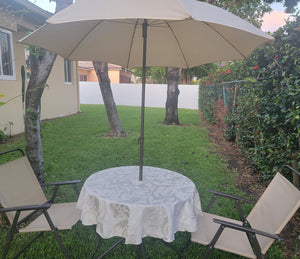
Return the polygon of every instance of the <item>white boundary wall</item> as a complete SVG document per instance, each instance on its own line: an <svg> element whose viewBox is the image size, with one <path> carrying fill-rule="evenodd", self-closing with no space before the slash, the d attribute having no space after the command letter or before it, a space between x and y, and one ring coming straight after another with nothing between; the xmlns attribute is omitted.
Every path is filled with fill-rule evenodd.
<svg viewBox="0 0 300 259"><path fill-rule="evenodd" d="M141 84L111 84L113 94L116 105L135 106L141 106ZM146 107L155 107L164 108L166 103L167 95L167 85L163 84L146 84L146 98L145 103ZM103 100L98 82L80 82L80 104L103 104ZM178 106L180 108L193 109L198 110L198 85L179 85L180 95L179 93Z"/></svg>

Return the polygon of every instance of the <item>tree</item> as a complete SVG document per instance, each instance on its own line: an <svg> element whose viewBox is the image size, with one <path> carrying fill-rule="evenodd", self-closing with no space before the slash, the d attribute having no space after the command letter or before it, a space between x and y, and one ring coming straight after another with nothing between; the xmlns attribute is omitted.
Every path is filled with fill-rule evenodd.
<svg viewBox="0 0 300 259"><path fill-rule="evenodd" d="M267 0L263 1L259 0L208 0L204 1L217 6L218 6L235 14L260 28L262 20L261 19L265 13L271 11L270 5L268 4L275 2L283 2L282 0ZM175 107L174 103L178 101L178 95L174 94L175 92L179 93L178 86L178 81L175 85L172 79L176 77L179 81L180 77L178 73L176 76L172 73L167 74L167 81L170 82L176 86L177 84L177 91L169 91L169 87L172 90L174 86L168 86L168 92L166 107L166 117L171 118L175 121L167 121L171 124L177 124L178 120L178 111L171 110L169 106L171 102ZM300 0L293 0L291 1L285 0L284 3L286 7L295 7ZM192 75L197 75L198 72L202 73L202 69L195 68L186 72ZM203 70L209 69L209 67L205 67ZM172 111L173 115L168 113ZM178 68L177 72L181 71ZM170 76L173 78L168 78ZM176 118L175 113L177 116Z"/></svg>
<svg viewBox="0 0 300 259"><path fill-rule="evenodd" d="M167 87L167 94L166 109L166 113L165 117L164 124L170 125L173 124L177 125L179 124L178 113L178 96L180 92L178 88L179 81L180 79L181 69L172 67L167 67L166 71L167 81L168 86Z"/></svg>
<svg viewBox="0 0 300 259"><path fill-rule="evenodd" d="M266 0L264 1L270 4L275 2L279 2L283 3L286 8L285 12L290 13L294 12L295 11L294 9L300 1L300 0Z"/></svg>
<svg viewBox="0 0 300 259"><path fill-rule="evenodd" d="M109 124L110 131L110 135L113 136L126 136L126 134L123 130L118 114L115 102L113 96L110 84L110 80L108 74L108 65L107 63L99 62L95 62L94 60L93 64L98 78L99 84L103 99L106 111Z"/></svg>
<svg viewBox="0 0 300 259"><path fill-rule="evenodd" d="M147 68L146 75L146 81L149 82L156 84L165 84L166 82L166 69L163 67L159 67L153 66L155 67L151 67ZM142 68L135 68L134 71L134 75L137 77L142 78Z"/></svg>
<svg viewBox="0 0 300 259"><path fill-rule="evenodd" d="M300 16L296 15L294 21L289 21L272 35L275 39L272 44L265 44L256 49L246 60L228 63L214 72L209 74L200 87L201 95L199 95L202 114L210 119L215 119L221 110L211 108L220 96L227 104L227 113L224 119L227 139L236 141L240 149L249 159L253 168L257 169L264 178L271 178L283 165L288 164L299 171L300 165L300 79L299 75L300 67ZM294 183L299 185L299 178L294 174Z"/></svg>
<svg viewBox="0 0 300 259"><path fill-rule="evenodd" d="M55 60L57 55L53 52L41 49L38 49L34 54L31 50L30 56L32 69L31 72L31 76L27 88L25 100L25 149L27 156L36 175L40 183L44 183L44 162L43 158L41 136L40 132L41 128L40 120L41 106L41 98L48 78L53 66ZM56 8L56 12L65 7L72 4L73 0L56 0L57 3Z"/></svg>
<svg viewBox="0 0 300 259"><path fill-rule="evenodd" d="M240 17L257 26L258 27L262 26L261 25L262 20L261 19L265 13L271 11L270 5L265 1L257 0L225 0L227 1L221 0L223 1L215 0L208 0L207 2L220 7L235 14Z"/></svg>

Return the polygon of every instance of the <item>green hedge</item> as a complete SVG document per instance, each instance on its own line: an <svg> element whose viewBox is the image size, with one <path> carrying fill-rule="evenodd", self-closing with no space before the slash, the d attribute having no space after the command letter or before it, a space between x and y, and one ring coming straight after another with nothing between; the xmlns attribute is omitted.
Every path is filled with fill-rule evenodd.
<svg viewBox="0 0 300 259"><path fill-rule="evenodd" d="M294 22L288 22L286 26L277 31L274 35L275 39L272 44L266 44L255 51L246 61L230 63L216 71L214 75L210 74L205 80L200 83L199 106L204 116L211 122L215 122L221 111L219 103L223 99L226 112L224 120L226 130L225 135L228 139L236 141L243 152L247 155L253 166L259 170L265 178L272 177L277 170L284 164L291 164L295 169L300 169L300 98L300 19L298 15ZM236 80L232 82L221 82L225 79ZM219 73L226 70L227 73Z"/></svg>

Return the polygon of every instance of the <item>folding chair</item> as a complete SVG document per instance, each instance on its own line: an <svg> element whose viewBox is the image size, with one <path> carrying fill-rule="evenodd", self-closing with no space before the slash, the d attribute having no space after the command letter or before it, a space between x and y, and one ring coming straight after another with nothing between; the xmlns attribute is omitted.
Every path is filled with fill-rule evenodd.
<svg viewBox="0 0 300 259"><path fill-rule="evenodd" d="M8 219L11 225L7 235L5 246L2 255L2 259L7 257L11 242L15 233L37 232L39 233L13 257L16 258L40 236L46 231L52 231L65 257L69 258L66 250L58 234L58 230L71 229L74 224L79 220L80 214L76 207L76 202L70 203L53 203L57 193L58 187L62 185L73 185L73 186L78 197L79 193L76 185L80 180L73 181L59 182L43 184L42 186L54 186L54 190L51 199L48 201L41 187L23 150L19 149L13 149L0 153L2 155L13 152L18 151L22 152L22 157L1 165L0 166L0 202L3 208L0 211L6 213Z"/></svg>
<svg viewBox="0 0 300 259"><path fill-rule="evenodd" d="M281 174L282 168L275 176L262 195L256 204L252 201L234 196L214 191L209 191L214 194L211 200L202 216L198 217L198 231L191 234L191 241L207 245L206 252L202 258L207 258L213 248L215 248L250 258L264 258L267 251L273 242L281 239L278 235L282 230L300 206L300 191ZM240 221L226 218L208 213L218 195L227 198L234 199L239 213ZM247 202L255 204L249 215L245 218L242 213L241 202ZM300 175L298 171L288 166L284 166L296 173Z"/></svg>

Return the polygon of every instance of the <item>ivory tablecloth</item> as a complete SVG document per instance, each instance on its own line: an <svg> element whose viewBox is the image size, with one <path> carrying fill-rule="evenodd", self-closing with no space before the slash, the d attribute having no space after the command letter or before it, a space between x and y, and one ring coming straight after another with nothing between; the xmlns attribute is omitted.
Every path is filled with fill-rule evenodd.
<svg viewBox="0 0 300 259"><path fill-rule="evenodd" d="M84 225L96 225L96 230L102 238L109 238L116 236L125 238L125 243L137 245L141 243L143 237L150 236L170 242L174 241L174 234L178 231L196 232L197 228L197 215L201 215L201 206L198 192L193 182L188 178L178 173L169 170L158 168L144 166L143 181L138 180L139 166L126 166L106 169L98 172L88 177L83 186L76 206L81 210L81 220Z"/></svg>

